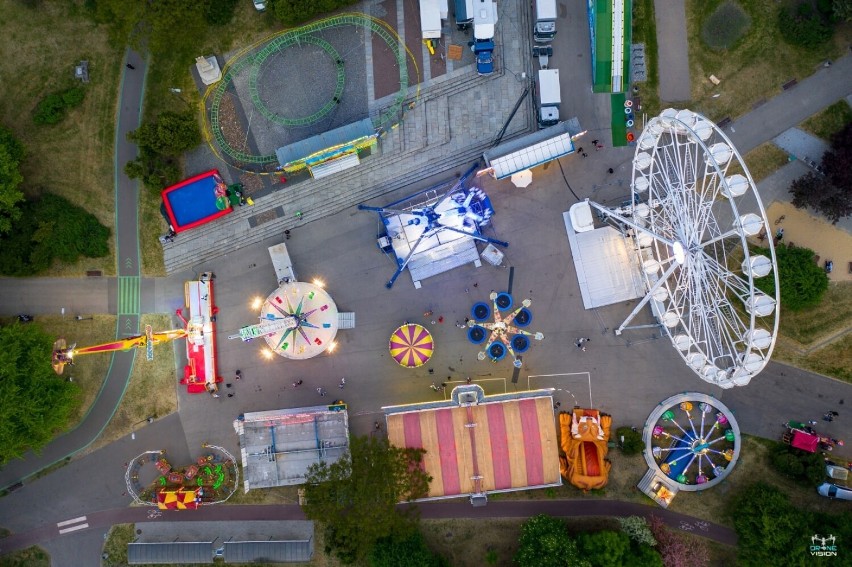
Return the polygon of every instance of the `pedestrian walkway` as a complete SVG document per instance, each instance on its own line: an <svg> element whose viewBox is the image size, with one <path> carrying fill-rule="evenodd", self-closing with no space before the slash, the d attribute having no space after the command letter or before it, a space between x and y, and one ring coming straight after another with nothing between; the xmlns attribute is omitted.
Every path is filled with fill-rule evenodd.
<svg viewBox="0 0 852 567"><path fill-rule="evenodd" d="M831 66L822 68L813 75L799 81L797 85L780 93L762 105L739 118L724 129L738 150L743 155L763 143L770 140L852 93L852 55L847 55L835 61Z"/></svg>
<svg viewBox="0 0 852 567"><path fill-rule="evenodd" d="M659 93L661 100L666 102L687 101L691 99L691 86L687 38L687 27L685 9L685 0L655 0L655 16L658 51Z"/></svg>

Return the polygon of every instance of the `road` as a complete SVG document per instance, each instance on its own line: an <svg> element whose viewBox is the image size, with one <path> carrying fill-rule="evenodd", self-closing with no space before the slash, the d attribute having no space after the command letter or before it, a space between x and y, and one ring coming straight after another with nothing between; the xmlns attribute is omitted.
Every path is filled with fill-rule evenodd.
<svg viewBox="0 0 852 567"><path fill-rule="evenodd" d="M540 514L558 517L585 517L594 516L613 517L640 516L648 518L652 515L658 516L671 528L690 532L726 545L736 545L737 537L733 530L715 523L702 521L690 516L641 504L617 501L584 499L586 500L504 501L491 502L485 507L473 508L467 501L422 503L417 505L422 519L438 519L461 518L471 519L506 518L525 518ZM88 526L76 533L82 534L87 530L104 530L116 524L158 521L181 522L208 521L265 521L306 520L301 507L294 504L273 506L253 505L218 506L204 507L194 511L159 511L152 507L120 508L99 511L61 521L63 525L47 524L26 532L15 534L0 540L0 555L47 542L60 537L60 531L84 524Z"/></svg>

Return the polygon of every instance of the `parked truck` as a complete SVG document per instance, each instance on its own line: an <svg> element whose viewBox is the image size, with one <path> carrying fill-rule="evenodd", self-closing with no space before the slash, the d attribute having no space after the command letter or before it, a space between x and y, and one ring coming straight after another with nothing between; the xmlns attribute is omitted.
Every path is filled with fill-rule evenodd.
<svg viewBox="0 0 852 567"><path fill-rule="evenodd" d="M426 40L441 38L441 16L439 0L419 0L422 38Z"/></svg>
<svg viewBox="0 0 852 567"><path fill-rule="evenodd" d="M535 42L542 43L546 43L552 41L556 34L556 25L557 11L556 0L535 0L536 9L535 13L534 36Z"/></svg>
<svg viewBox="0 0 852 567"><path fill-rule="evenodd" d="M538 71L538 122L539 128L544 128L555 125L559 123L559 109L561 101L559 73L558 69L543 69Z"/></svg>
<svg viewBox="0 0 852 567"><path fill-rule="evenodd" d="M286 282L296 281L296 277L292 267L292 263L286 245L283 241L282 243L268 247L268 250L279 285Z"/></svg>
<svg viewBox="0 0 852 567"><path fill-rule="evenodd" d="M493 53L495 45L494 40L496 25L498 19L496 3L492 0L473 0L474 6L473 10L474 42L471 43L471 47L476 57L477 73L483 76L490 75L494 70Z"/></svg>
<svg viewBox="0 0 852 567"><path fill-rule="evenodd" d="M473 23L474 7L473 9L474 0L455 0L455 19L457 27L460 30L468 29Z"/></svg>

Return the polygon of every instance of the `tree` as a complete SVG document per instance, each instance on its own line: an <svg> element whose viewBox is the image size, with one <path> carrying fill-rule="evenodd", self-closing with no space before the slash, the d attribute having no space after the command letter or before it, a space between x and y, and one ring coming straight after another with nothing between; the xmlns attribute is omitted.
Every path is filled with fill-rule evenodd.
<svg viewBox="0 0 852 567"><path fill-rule="evenodd" d="M305 488L306 503L304 510L308 518L325 526L326 546L345 563L363 561L378 540L389 537L405 539L414 531L416 508L410 507L401 512L397 507L398 503L426 496L431 479L422 468L423 449L394 448L386 440L373 437L351 437L348 456L331 464L324 462L311 466L307 476Z"/></svg>
<svg viewBox="0 0 852 567"><path fill-rule="evenodd" d="M569 535L565 525L561 520L545 515L538 515L528 520L522 525L518 551L514 558L514 562L521 567L589 567L590 563L581 557L576 543Z"/></svg>
<svg viewBox="0 0 852 567"><path fill-rule="evenodd" d="M154 2L128 2L124 0L96 0L95 20L108 26L110 39L114 45L124 45L128 43L138 48L144 44L145 48L157 57L166 55L172 60L184 60L187 64L191 62L192 53L200 48L206 32L205 11L206 1L190 2L183 0L158 0Z"/></svg>
<svg viewBox="0 0 852 567"><path fill-rule="evenodd" d="M632 544L629 537L626 533L606 530L597 532L580 534L577 538L577 545L582 557L590 563L592 567L619 567L623 565L633 565L630 549Z"/></svg>
<svg viewBox="0 0 852 567"><path fill-rule="evenodd" d="M46 193L39 198L27 201L22 205L20 218L13 225L14 230L4 237L4 246L0 247L0 274L18 276L32 275L48 269L55 259L68 263L74 262L80 257L103 257L109 253L110 230L101 224L95 216L58 195Z"/></svg>
<svg viewBox="0 0 852 567"><path fill-rule="evenodd" d="M658 543L658 548L664 567L703 567L709 564L709 552L706 544L703 539L695 538L689 539L670 530L658 516L652 516L649 525L654 537Z"/></svg>
<svg viewBox="0 0 852 567"><path fill-rule="evenodd" d="M619 517L618 520L621 530L627 534L633 541L641 545L652 547L656 546L657 542L654 538L645 518L638 516L630 516L628 517Z"/></svg>
<svg viewBox="0 0 852 567"><path fill-rule="evenodd" d="M25 154L24 146L14 136L11 130L0 126L0 234L9 232L14 221L20 217L19 203L24 200L24 194L17 189L24 179L19 169Z"/></svg>
<svg viewBox="0 0 852 567"><path fill-rule="evenodd" d="M833 10L833 17L838 21L844 21L848 22L852 21L852 0L833 0L832 6Z"/></svg>
<svg viewBox="0 0 852 567"><path fill-rule="evenodd" d="M790 310L797 311L818 305L828 287L828 278L823 268L819 267L815 261L815 252L807 248L780 245L775 248L778 270L781 305ZM775 284L773 274L760 278L755 279L755 285L769 295L774 295L774 288ZM769 257L768 249L755 248L754 252Z"/></svg>
<svg viewBox="0 0 852 567"><path fill-rule="evenodd" d="M179 113L171 112L164 112L155 120L144 124L134 131L128 133L127 138L140 146L140 157L125 164L125 172L130 178L141 179L147 188L158 191L164 186L174 182L180 174L178 155L201 144L201 133L195 115L190 112Z"/></svg>
<svg viewBox="0 0 852 567"><path fill-rule="evenodd" d="M0 414L3 418L0 422L0 466L12 459L19 458L29 449L38 451L60 430L67 425L71 413L79 404L79 388L76 383L66 381L56 376L51 366L52 339L35 324L24 325L17 323L0 328Z"/></svg>
<svg viewBox="0 0 852 567"><path fill-rule="evenodd" d="M369 566L374 567L442 567L447 564L446 560L432 552L427 546L420 531L415 531L405 538L393 537L382 538L378 540L369 555Z"/></svg>
<svg viewBox="0 0 852 567"><path fill-rule="evenodd" d="M220 26L230 23L233 18L236 6L238 0L207 0L204 9L204 16L206 21L210 24Z"/></svg>
<svg viewBox="0 0 852 567"><path fill-rule="evenodd" d="M808 560L806 542L801 541L813 528L809 521L808 514L795 508L784 493L774 486L761 482L757 482L745 488L738 496L731 499L732 505L731 515L734 521L734 527L738 535L738 561L745 565L770 565L777 564L779 558L784 558L784 565L806 565Z"/></svg>
<svg viewBox="0 0 852 567"><path fill-rule="evenodd" d="M842 217L852 215L852 122L833 135L831 141L831 149L822 156L821 166L824 176L812 172L794 181L790 189L793 196L793 204L799 208L811 207L825 216L835 225Z"/></svg>
<svg viewBox="0 0 852 567"><path fill-rule="evenodd" d="M821 483L825 476L825 463L822 455L815 453L808 453L785 444L777 443L770 453L770 462L777 472L796 480L801 481L802 485L812 487Z"/></svg>
<svg viewBox="0 0 852 567"><path fill-rule="evenodd" d="M271 0L271 10L274 15L286 25L294 25L308 21L317 15L333 11L345 6L352 5L359 0Z"/></svg>
<svg viewBox="0 0 852 567"><path fill-rule="evenodd" d="M128 140L136 143L143 149L157 154L170 155L179 154L195 147L201 143L201 133L195 116L192 112L177 113L168 111L163 113L154 121L143 124L138 129L127 134Z"/></svg>
<svg viewBox="0 0 852 567"><path fill-rule="evenodd" d="M819 13L814 10L810 3L803 1L794 6L782 7L779 12L778 19L778 27L782 31L781 35L784 40L794 45L810 49L817 48L826 42L832 37L833 31L829 23L825 22Z"/></svg>

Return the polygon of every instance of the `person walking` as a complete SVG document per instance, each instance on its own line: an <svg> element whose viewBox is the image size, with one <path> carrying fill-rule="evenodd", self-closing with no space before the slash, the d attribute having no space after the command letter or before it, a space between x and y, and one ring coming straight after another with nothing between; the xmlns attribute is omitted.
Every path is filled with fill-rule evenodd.
<svg viewBox="0 0 852 567"><path fill-rule="evenodd" d="M340 382L339 385L339 389L344 389L346 382L345 377L342 377Z"/></svg>
<svg viewBox="0 0 852 567"><path fill-rule="evenodd" d="M131 70L135 70L135 66L129 63L127 63L125 67Z"/></svg>
<svg viewBox="0 0 852 567"><path fill-rule="evenodd" d="M242 374L241 370L237 369L235 373L235 379L237 380L241 380L242 378Z"/></svg>

